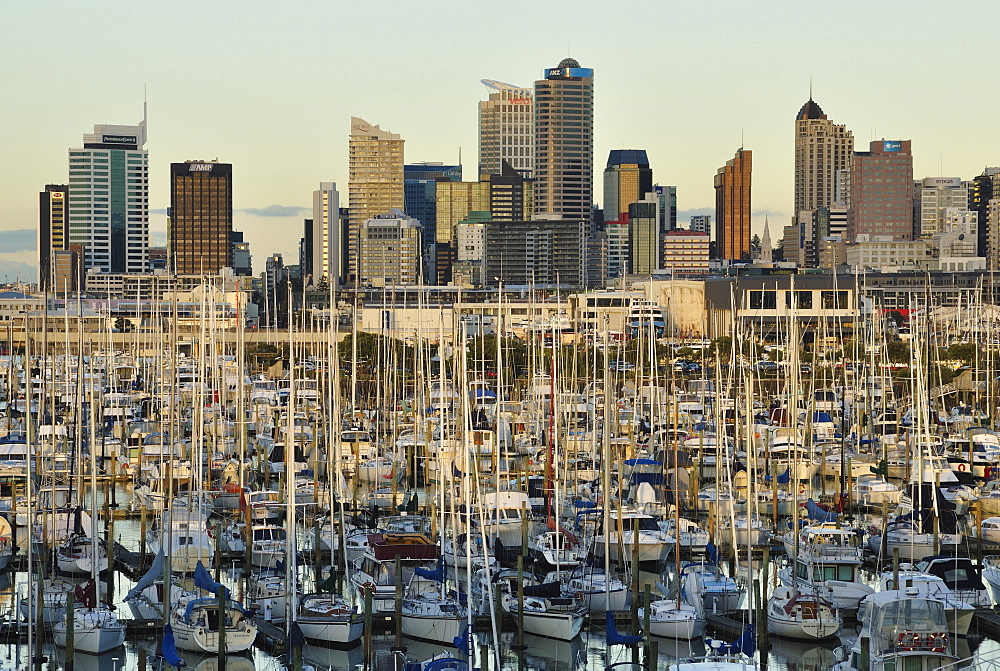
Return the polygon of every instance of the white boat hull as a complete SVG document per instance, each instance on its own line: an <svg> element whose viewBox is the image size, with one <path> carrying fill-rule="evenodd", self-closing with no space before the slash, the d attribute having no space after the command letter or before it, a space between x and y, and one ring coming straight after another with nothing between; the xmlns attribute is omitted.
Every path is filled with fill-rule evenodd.
<svg viewBox="0 0 1000 671"><path fill-rule="evenodd" d="M801 640L824 640L834 638L839 634L841 627L840 619L823 619L801 620L793 618L778 618L772 609L768 614L768 630L771 634L785 638Z"/></svg>
<svg viewBox="0 0 1000 671"><path fill-rule="evenodd" d="M310 643L333 647L352 647L360 642L363 634L364 622L362 617L356 616L334 621L322 618L315 618L300 616L298 622L304 638Z"/></svg>
<svg viewBox="0 0 1000 671"><path fill-rule="evenodd" d="M99 623L80 624L79 620L74 626L74 650L88 654L99 655L119 647L123 645L126 635L125 625L109 615L101 614ZM51 626L56 645L65 648L68 640L68 633L66 624L63 619Z"/></svg>
<svg viewBox="0 0 1000 671"><path fill-rule="evenodd" d="M421 616L403 612L402 631L405 636L416 639L438 643L450 646L454 646L454 640L461 635L468 620L459 616Z"/></svg>
<svg viewBox="0 0 1000 671"><path fill-rule="evenodd" d="M543 637L569 641L578 636L582 628L584 618L582 613L572 612L567 613L561 612L547 613L524 611L524 630L528 633Z"/></svg>
<svg viewBox="0 0 1000 671"><path fill-rule="evenodd" d="M219 650L219 636L218 632L206 630L200 627L193 627L184 622L183 618L174 617L171 624L177 649L202 654L217 654ZM257 632L256 627L248 625L244 619L243 626L238 630L226 629L226 653L236 653L245 651L253 644Z"/></svg>

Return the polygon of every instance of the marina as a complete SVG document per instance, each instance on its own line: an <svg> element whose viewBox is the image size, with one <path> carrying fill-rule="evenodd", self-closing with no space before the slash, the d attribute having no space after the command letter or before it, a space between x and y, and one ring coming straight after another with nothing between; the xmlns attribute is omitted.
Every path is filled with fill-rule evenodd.
<svg viewBox="0 0 1000 671"><path fill-rule="evenodd" d="M8 343L0 364L5 413L0 428L0 668L201 669L677 668L878 669L991 668L1000 661L1000 535L993 498L1000 434L991 428L996 406L995 351L965 324L964 340L925 313L911 312L907 339L872 317L846 334L839 322L802 324L793 308L770 324L734 321L731 335L696 341L672 335L656 301L638 300L623 312L621 333L581 328L566 319L438 323L406 338L315 321L253 342L204 318L197 333L85 334L81 328Z"/></svg>

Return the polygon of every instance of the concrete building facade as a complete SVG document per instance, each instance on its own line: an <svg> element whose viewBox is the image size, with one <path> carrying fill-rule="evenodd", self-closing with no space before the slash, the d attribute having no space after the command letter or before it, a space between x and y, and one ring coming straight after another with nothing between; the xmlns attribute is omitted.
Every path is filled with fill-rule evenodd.
<svg viewBox="0 0 1000 671"><path fill-rule="evenodd" d="M398 134L391 133L358 117L352 117L349 144L349 203L347 268L348 282L356 282L361 228L366 221L377 215L390 213L393 209L401 211L405 208L404 179L404 142Z"/></svg>
<svg viewBox="0 0 1000 671"><path fill-rule="evenodd" d="M520 87L498 81L485 79L480 81L487 87L488 99L479 102L479 165L478 176L500 174L505 160L522 178L532 179L534 164L534 110L532 89Z"/></svg>
<svg viewBox="0 0 1000 671"><path fill-rule="evenodd" d="M837 182L839 174L852 168L854 145L853 135L845 126L833 123L811 97L797 113L795 121L794 166L794 212L812 210L818 207L832 207L837 200Z"/></svg>

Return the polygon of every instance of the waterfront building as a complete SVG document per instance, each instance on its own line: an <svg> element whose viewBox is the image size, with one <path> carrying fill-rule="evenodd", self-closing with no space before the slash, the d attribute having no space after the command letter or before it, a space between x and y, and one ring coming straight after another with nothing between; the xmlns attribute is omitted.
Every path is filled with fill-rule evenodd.
<svg viewBox="0 0 1000 671"><path fill-rule="evenodd" d="M233 196L232 165L215 161L186 161L170 164L170 208L168 216L168 269L177 274L199 274L216 275L222 268L233 267L232 249Z"/></svg>
<svg viewBox="0 0 1000 671"><path fill-rule="evenodd" d="M853 169L850 177L847 218L847 241L856 241L859 235L888 236L896 240L913 240L913 187L911 141L907 140L879 140L871 142L869 152L855 152Z"/></svg>
<svg viewBox="0 0 1000 671"><path fill-rule="evenodd" d="M802 107L795 120L794 165L794 212L812 210L821 207L831 208L837 200L838 194L837 181L841 174L852 169L854 142L853 134L843 125L833 123L811 97Z"/></svg>
<svg viewBox="0 0 1000 671"><path fill-rule="evenodd" d="M930 240L899 240L890 235L875 235L862 233L858 235L852 243L846 246L846 262L853 268L879 270L885 271L894 268L930 268L930 263L934 257L934 250Z"/></svg>
<svg viewBox="0 0 1000 671"><path fill-rule="evenodd" d="M68 251L69 241L69 186L49 184L39 193L38 264L38 275L39 285L42 290L62 291L63 287L53 281L54 265L54 256L60 251Z"/></svg>
<svg viewBox="0 0 1000 671"><path fill-rule="evenodd" d="M146 119L136 126L95 124L93 132L83 135L82 147L69 149L69 245L79 245L83 252L83 267L88 271L92 269L105 273L144 273L148 268L147 251L149 244L148 153L144 148L146 140Z"/></svg>
<svg viewBox="0 0 1000 671"><path fill-rule="evenodd" d="M482 83L488 88L488 99L479 103L479 159L478 172L479 176L502 173L504 162L508 163L522 178L532 179L534 163L534 111L532 90L493 80L483 79Z"/></svg>
<svg viewBox="0 0 1000 671"><path fill-rule="evenodd" d="M395 209L402 211L405 207L404 172L404 142L398 134L391 133L358 117L352 117L349 144L349 209L346 277L349 282L355 282L358 268L360 233L364 222L377 215L386 214Z"/></svg>
<svg viewBox="0 0 1000 671"><path fill-rule="evenodd" d="M422 279L421 251L422 247L422 225L416 219L406 216L401 210L393 209L389 213L376 216L365 221L361 229L358 284L372 287L420 284Z"/></svg>
<svg viewBox="0 0 1000 671"><path fill-rule="evenodd" d="M582 68L576 60L566 57L557 67L544 70L544 78L535 82L534 94L534 149L535 215L549 219L581 220L590 223L593 200L593 112L594 72L589 68Z"/></svg>
<svg viewBox="0 0 1000 671"><path fill-rule="evenodd" d="M736 153L716 174L714 182L716 197L716 232L717 254L720 259L730 261L750 261L751 187L752 157L751 151L740 148Z"/></svg>
<svg viewBox="0 0 1000 671"><path fill-rule="evenodd" d="M629 205L640 200L653 190L652 172L645 150L638 149L632 150L610 150L604 174L604 208L605 216L617 220L621 214L629 211Z"/></svg>

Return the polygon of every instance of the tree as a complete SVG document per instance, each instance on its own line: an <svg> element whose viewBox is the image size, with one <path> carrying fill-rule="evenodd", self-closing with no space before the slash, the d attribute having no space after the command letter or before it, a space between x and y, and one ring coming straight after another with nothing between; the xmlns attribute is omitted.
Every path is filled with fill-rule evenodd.
<svg viewBox="0 0 1000 671"><path fill-rule="evenodd" d="M756 259L760 257L761 251L761 244L762 242L760 237L758 234L754 234L751 239L750 243L751 253L751 257Z"/></svg>
<svg viewBox="0 0 1000 671"><path fill-rule="evenodd" d="M887 344L887 354L890 362L895 363L903 363L908 364L911 358L910 351L910 347L908 343L901 341L892 341Z"/></svg>
<svg viewBox="0 0 1000 671"><path fill-rule="evenodd" d="M125 333L129 333L135 331L131 320L125 317L120 317L115 320L114 329L118 332Z"/></svg>

